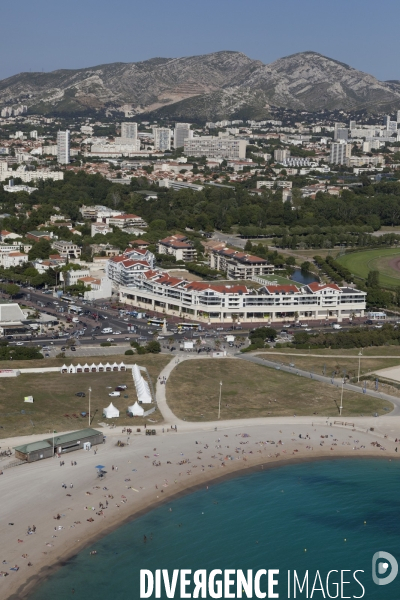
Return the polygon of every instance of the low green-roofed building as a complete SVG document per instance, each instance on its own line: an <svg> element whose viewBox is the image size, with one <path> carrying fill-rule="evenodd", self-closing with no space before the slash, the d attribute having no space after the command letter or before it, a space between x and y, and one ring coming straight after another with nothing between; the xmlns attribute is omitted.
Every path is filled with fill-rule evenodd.
<svg viewBox="0 0 400 600"><path fill-rule="evenodd" d="M87 428L81 430L60 435L55 434L55 445L56 447L67 445L71 443L75 444L83 441L91 441L91 438L99 438L99 440L91 443L99 444L103 442L103 434L100 432L92 428ZM53 443L53 437L45 439L46 443L47 442Z"/></svg>
<svg viewBox="0 0 400 600"><path fill-rule="evenodd" d="M51 457L53 454L53 445L46 440L43 440L19 446L14 448L16 458L23 460L27 462L31 462L45 458Z"/></svg>
<svg viewBox="0 0 400 600"><path fill-rule="evenodd" d="M89 448L93 445L103 444L103 433L91 428L87 428L82 430L60 435L55 434L54 441L55 452L59 455L79 449ZM53 443L53 437L45 439L48 442Z"/></svg>
<svg viewBox="0 0 400 600"><path fill-rule="evenodd" d="M104 438L103 433L91 428L87 428L77 431L59 435L56 433L51 437L44 440L23 445L14 448L16 458L28 462L32 462L46 458L51 457L56 453L59 455L76 450L89 448L93 445L102 444Z"/></svg>

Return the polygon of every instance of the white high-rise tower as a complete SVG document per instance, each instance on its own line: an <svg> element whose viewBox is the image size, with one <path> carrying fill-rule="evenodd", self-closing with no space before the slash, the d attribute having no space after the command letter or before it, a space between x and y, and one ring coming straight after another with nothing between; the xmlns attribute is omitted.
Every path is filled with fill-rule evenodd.
<svg viewBox="0 0 400 600"><path fill-rule="evenodd" d="M171 146L171 130L167 128L159 127L153 127L154 141L154 149L161 151L170 150Z"/></svg>
<svg viewBox="0 0 400 600"><path fill-rule="evenodd" d="M130 141L132 144L132 140L136 141L137 139L137 123L131 122L122 122L121 125L121 138L125 139L123 140L125 141L119 143L128 143L130 142L124 140L131 140Z"/></svg>
<svg viewBox="0 0 400 600"><path fill-rule="evenodd" d="M184 146L185 139L192 139L193 133L190 127L190 123L176 123L174 133L174 148L176 149Z"/></svg>
<svg viewBox="0 0 400 600"><path fill-rule="evenodd" d="M58 131L57 136L57 159L60 164L70 164L70 130L64 131Z"/></svg>

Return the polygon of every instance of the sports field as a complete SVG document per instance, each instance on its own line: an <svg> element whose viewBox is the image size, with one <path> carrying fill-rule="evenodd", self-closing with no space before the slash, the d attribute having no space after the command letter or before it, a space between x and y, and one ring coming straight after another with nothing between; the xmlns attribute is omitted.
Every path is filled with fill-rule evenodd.
<svg viewBox="0 0 400 600"><path fill-rule="evenodd" d="M366 279L369 272L375 270L379 271L380 277L380 283L383 287L394 288L400 285L400 249L391 248L374 249L347 254L337 258L338 262L349 269L352 274L359 278Z"/></svg>

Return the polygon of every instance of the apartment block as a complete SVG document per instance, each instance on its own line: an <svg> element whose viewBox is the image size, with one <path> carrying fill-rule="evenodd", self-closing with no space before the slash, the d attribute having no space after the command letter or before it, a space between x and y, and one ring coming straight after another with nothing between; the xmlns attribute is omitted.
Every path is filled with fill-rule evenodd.
<svg viewBox="0 0 400 600"><path fill-rule="evenodd" d="M137 265L137 269L131 271L131 285L118 285L120 299L123 303L172 315L209 323L256 322L268 323L281 322L289 319L309 322L311 320L332 319L336 322L356 316L363 317L366 306L366 293L352 288L340 287L334 284L324 284L314 283L300 288L295 285L265 285L255 290L242 283L190 282L182 278L173 277L162 271L149 269L143 265Z"/></svg>
<svg viewBox="0 0 400 600"><path fill-rule="evenodd" d="M124 215L113 216L106 218L107 224L111 227L117 227L122 229L130 227L147 227L147 223L143 219L137 215L131 214L122 214Z"/></svg>
<svg viewBox="0 0 400 600"><path fill-rule="evenodd" d="M154 141L154 149L157 151L165 151L171 149L171 130L167 128L163 128L153 127Z"/></svg>
<svg viewBox="0 0 400 600"><path fill-rule="evenodd" d="M63 275L65 283L68 286L76 285L79 280L79 279L90 276L90 270L88 269L71 270L73 269L70 270L65 272L64 271Z"/></svg>
<svg viewBox="0 0 400 600"><path fill-rule="evenodd" d="M121 125L121 137L124 141L119 143L123 143L131 143L132 140L137 140L138 134L138 128L137 123L133 122L122 122ZM130 141L125 142L125 139ZM118 139L117 137L116 140Z"/></svg>
<svg viewBox="0 0 400 600"><path fill-rule="evenodd" d="M330 149L330 160L329 162L333 164L346 165L348 160L351 156L351 152L352 148L351 144L342 143L338 142L339 143L332 143Z"/></svg>
<svg viewBox="0 0 400 600"><path fill-rule="evenodd" d="M226 272L228 278L233 279L251 279L255 276L269 275L274 273L274 266L265 259L253 255L227 248L212 250L209 255L209 264L211 268Z"/></svg>
<svg viewBox="0 0 400 600"><path fill-rule="evenodd" d="M193 136L193 132L190 127L190 123L176 123L174 131L174 149L184 147L185 139L191 139Z"/></svg>
<svg viewBox="0 0 400 600"><path fill-rule="evenodd" d="M247 140L232 139L209 136L201 136L194 138L185 140L184 145L184 153L189 156L198 157L204 156L208 158L239 159L244 159L246 156L246 152Z"/></svg>
<svg viewBox="0 0 400 600"><path fill-rule="evenodd" d="M274 161L278 163L282 163L288 159L289 159L291 154L290 150L286 149L278 149L274 150Z"/></svg>
<svg viewBox="0 0 400 600"><path fill-rule="evenodd" d="M64 131L57 131L57 157L58 163L63 164L70 164L70 130Z"/></svg>
<svg viewBox="0 0 400 600"><path fill-rule="evenodd" d="M81 254L81 250L79 246L69 241L58 240L52 243L52 247L58 251L59 255L63 258L79 258Z"/></svg>
<svg viewBox="0 0 400 600"><path fill-rule="evenodd" d="M197 259L197 252L192 243L186 236L179 234L162 239L158 243L158 253L174 256L177 261L180 260L187 262L191 262Z"/></svg>

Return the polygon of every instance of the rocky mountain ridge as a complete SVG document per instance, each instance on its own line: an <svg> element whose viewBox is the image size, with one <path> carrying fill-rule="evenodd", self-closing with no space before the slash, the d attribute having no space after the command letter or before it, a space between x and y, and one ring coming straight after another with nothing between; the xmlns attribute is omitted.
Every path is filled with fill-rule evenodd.
<svg viewBox="0 0 400 600"><path fill-rule="evenodd" d="M0 81L0 107L25 103L32 112L47 114L78 114L96 110L131 110L131 114L151 113L179 119L256 118L266 116L270 105L310 111L325 109L366 110L373 112L400 108L400 83L396 80L384 82L340 62L310 51L287 56L269 64L254 60L239 52L223 51L205 55L172 59L156 58L136 63L114 63L76 70L59 70L48 73L23 73Z"/></svg>

